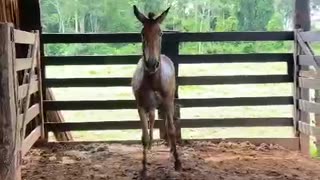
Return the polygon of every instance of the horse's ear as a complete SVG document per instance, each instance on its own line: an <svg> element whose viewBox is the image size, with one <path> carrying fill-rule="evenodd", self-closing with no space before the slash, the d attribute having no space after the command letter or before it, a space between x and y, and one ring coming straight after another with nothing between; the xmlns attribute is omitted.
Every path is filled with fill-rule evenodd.
<svg viewBox="0 0 320 180"><path fill-rule="evenodd" d="M163 12L162 13L162 14L156 18L156 21L161 24L167 15L170 9L170 7L169 7Z"/></svg>
<svg viewBox="0 0 320 180"><path fill-rule="evenodd" d="M140 12L136 6L136 5L133 6L134 14L138 20L142 23L144 23L147 19L145 15Z"/></svg>

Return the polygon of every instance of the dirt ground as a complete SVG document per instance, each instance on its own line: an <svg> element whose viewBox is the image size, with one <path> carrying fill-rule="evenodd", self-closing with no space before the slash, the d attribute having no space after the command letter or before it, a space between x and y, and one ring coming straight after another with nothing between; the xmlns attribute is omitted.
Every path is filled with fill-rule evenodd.
<svg viewBox="0 0 320 180"><path fill-rule="evenodd" d="M320 160L316 160L303 157L299 153L286 150L276 145L272 145L262 144L258 147L247 142L239 143L222 142L218 144L214 144L209 142L192 142L179 147L183 169L180 173L173 170L173 160L170 155L166 146L159 144L155 145L152 150L148 153L148 179L159 179L210 180L315 180L320 179ZM116 180L127 179L140 179L141 159L142 153L140 145L105 144L102 143L92 143L88 144L75 144L71 145L51 144L45 147L38 147L31 150L24 159L22 173L24 180L95 180L112 179Z"/></svg>

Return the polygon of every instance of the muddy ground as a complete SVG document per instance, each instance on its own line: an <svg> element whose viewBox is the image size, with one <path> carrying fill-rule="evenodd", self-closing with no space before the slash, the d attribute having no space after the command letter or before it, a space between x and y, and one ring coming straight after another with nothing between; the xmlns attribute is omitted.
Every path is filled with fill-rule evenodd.
<svg viewBox="0 0 320 180"><path fill-rule="evenodd" d="M276 145L261 144L259 147L246 142L238 144L226 142L215 144L207 142L194 142L185 144L178 149L181 155L183 170L180 172L175 172L173 166L173 160L170 155L166 146L159 144L155 145L149 153L148 175L148 179L159 179L210 180L316 180L320 179L320 160L309 159L300 155L299 153L286 150ZM38 147L31 150L24 159L22 173L24 180L95 180L112 179L116 180L129 179L140 179L141 159L142 154L140 145L127 145L113 144L94 143L90 144L75 144L71 145L51 144L45 147Z"/></svg>

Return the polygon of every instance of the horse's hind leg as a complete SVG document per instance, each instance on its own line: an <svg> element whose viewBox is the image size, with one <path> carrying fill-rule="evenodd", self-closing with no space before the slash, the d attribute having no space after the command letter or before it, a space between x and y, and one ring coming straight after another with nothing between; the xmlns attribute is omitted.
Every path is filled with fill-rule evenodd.
<svg viewBox="0 0 320 180"><path fill-rule="evenodd" d="M150 136L148 147L149 151L152 147L153 139L153 131L155 120L155 109L154 109L150 111L149 114L150 129L149 130L149 138Z"/></svg>
<svg viewBox="0 0 320 180"><path fill-rule="evenodd" d="M176 147L176 138L175 127L173 119L174 113L174 104L175 103L171 102L165 105L166 113L166 127L169 138L170 144L170 150L173 154L175 161L175 170L180 171L181 169L181 161L180 161L178 153Z"/></svg>
<svg viewBox="0 0 320 180"><path fill-rule="evenodd" d="M146 167L147 163L147 147L149 143L148 128L148 121L146 112L143 108L139 107L138 110L139 115L142 128L142 137L143 151L143 157L142 164L143 168L141 172L142 177L144 178L146 177L147 169Z"/></svg>

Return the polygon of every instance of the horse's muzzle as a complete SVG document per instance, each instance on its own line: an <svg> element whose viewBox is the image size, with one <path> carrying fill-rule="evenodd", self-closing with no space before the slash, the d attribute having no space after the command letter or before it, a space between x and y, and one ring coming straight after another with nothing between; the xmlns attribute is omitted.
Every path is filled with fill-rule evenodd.
<svg viewBox="0 0 320 180"><path fill-rule="evenodd" d="M158 60L154 59L149 59L149 60L145 62L145 66L147 71L151 73L152 73L156 72L159 67L160 63Z"/></svg>

